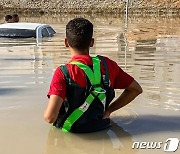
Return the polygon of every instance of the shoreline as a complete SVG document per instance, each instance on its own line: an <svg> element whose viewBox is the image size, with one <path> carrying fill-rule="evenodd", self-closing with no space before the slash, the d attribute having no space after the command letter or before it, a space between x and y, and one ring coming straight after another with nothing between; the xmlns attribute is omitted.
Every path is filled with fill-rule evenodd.
<svg viewBox="0 0 180 154"><path fill-rule="evenodd" d="M53 16L54 18L70 16L77 17L81 17L90 18L94 16L100 18L106 18L104 19L111 18L117 18L124 19L125 21L126 16L126 12L120 13L104 13L106 12L100 13L94 13L86 12L82 13L78 12L57 12L47 11L45 12L40 10L34 9L27 9L29 10L21 9L17 9L17 10L9 8L10 9L2 10L0 13L0 18L4 19L5 14L12 14L16 13L20 15L22 16L20 17L46 17ZM161 11L157 12L150 11L148 12L147 10L143 12L140 12L140 10L135 10L132 12L128 11L128 20L132 20L141 18L143 19L150 20L153 18L161 18L166 19L173 18L180 18L180 10L176 12L159 12Z"/></svg>

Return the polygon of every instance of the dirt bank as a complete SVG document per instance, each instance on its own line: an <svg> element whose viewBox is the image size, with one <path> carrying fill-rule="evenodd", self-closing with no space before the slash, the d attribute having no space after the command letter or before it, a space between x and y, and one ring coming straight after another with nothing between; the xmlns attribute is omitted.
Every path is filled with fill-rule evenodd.
<svg viewBox="0 0 180 154"><path fill-rule="evenodd" d="M42 12L40 13L49 12L57 12L78 13L82 12L87 13L123 13L125 9L126 3L127 0L48 0L50 1L44 0L4 0L0 2L0 8L4 10L5 11L14 9L12 10L23 12ZM129 0L129 12L132 13L165 13L163 12L172 13L180 13L180 1L178 0L150 0L152 1L146 0Z"/></svg>

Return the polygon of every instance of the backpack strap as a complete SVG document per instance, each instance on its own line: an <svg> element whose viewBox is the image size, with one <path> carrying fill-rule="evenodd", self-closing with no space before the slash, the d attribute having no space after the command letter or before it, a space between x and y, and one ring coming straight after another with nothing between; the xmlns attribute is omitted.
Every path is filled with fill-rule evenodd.
<svg viewBox="0 0 180 154"><path fill-rule="evenodd" d="M78 86L77 83L76 83L71 79L70 74L66 65L61 65L60 68L63 73L65 77L67 87L69 85L73 85Z"/></svg>
<svg viewBox="0 0 180 154"><path fill-rule="evenodd" d="M69 79L70 77L69 72L66 66L67 65L61 65L60 68L64 75L66 79Z"/></svg>
<svg viewBox="0 0 180 154"><path fill-rule="evenodd" d="M107 64L103 56L97 55L97 56L101 61L103 64L105 71L105 77L103 79L104 85L109 86L109 73L108 69ZM69 84L70 85L75 84L75 81L74 83L70 76L69 72L66 65L61 65L60 68L64 75L66 79L68 85Z"/></svg>
<svg viewBox="0 0 180 154"><path fill-rule="evenodd" d="M86 112L93 101L94 101L95 97L99 99L103 106L105 111L106 95L106 90L102 88L100 82L101 84L101 78L100 63L100 59L97 57L92 57L93 65L93 70L90 69L90 67L82 63L74 61L70 63L73 64L77 66L84 71L84 72L87 76L93 88L92 89L90 93L83 104L78 108L73 111L65 121L63 125L62 130L66 132L70 131L73 124Z"/></svg>
<svg viewBox="0 0 180 154"><path fill-rule="evenodd" d="M104 84L107 86L109 86L109 73L108 69L107 64L103 56L98 55L97 57L100 59L103 64L105 71L105 78L103 78Z"/></svg>

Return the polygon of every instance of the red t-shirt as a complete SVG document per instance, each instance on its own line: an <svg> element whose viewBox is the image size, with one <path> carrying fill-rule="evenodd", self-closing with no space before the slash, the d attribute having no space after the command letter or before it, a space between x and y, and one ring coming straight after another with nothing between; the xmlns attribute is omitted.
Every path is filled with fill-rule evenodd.
<svg viewBox="0 0 180 154"><path fill-rule="evenodd" d="M124 89L128 87L132 82L135 79L121 69L117 64L117 63L110 59L106 57L104 57L105 61L106 61L109 73L110 84L111 88L116 89ZM67 98L66 97L66 83L64 75L61 70L59 66L55 71L51 82L49 91L47 96L54 95L60 96L63 99ZM86 87L86 82L85 75L84 71L75 65L69 64L70 63L66 64L66 65L70 74L70 76L78 85L82 87ZM88 55L76 55L69 61L77 61L82 63L86 65L92 65L92 60L90 56ZM102 61L101 63L101 70L102 74L105 74L105 70Z"/></svg>

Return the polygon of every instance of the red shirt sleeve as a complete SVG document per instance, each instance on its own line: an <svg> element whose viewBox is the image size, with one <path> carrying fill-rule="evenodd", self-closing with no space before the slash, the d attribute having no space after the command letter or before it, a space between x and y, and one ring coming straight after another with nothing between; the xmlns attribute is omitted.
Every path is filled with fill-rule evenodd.
<svg viewBox="0 0 180 154"><path fill-rule="evenodd" d="M66 83L64 75L59 67L55 70L50 86L49 91L47 95L49 98L50 96L51 95L55 95L59 96L64 100L66 96Z"/></svg>
<svg viewBox="0 0 180 154"><path fill-rule="evenodd" d="M106 57L105 57L108 68L109 74L111 85L112 88L115 89L124 89L128 87L134 80L134 78L127 73L122 70L117 64L116 62Z"/></svg>
<svg viewBox="0 0 180 154"><path fill-rule="evenodd" d="M134 78L125 72L119 67L117 73L117 75L115 81L114 88L117 89L124 89L128 87L134 80Z"/></svg>

